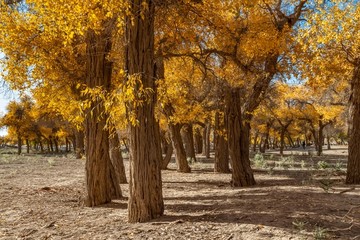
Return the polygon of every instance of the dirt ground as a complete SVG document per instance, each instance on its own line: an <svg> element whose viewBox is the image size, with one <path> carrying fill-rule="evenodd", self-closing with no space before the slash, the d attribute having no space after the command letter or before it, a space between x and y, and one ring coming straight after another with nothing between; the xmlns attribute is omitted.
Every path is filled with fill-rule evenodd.
<svg viewBox="0 0 360 240"><path fill-rule="evenodd" d="M175 239L287 239L360 239L360 185L348 186L344 184L346 157L345 147L338 147L335 151L327 152L321 157L312 156L307 150L292 150L292 156L283 158L273 153L255 157L254 166L257 186L249 188L233 188L229 186L231 175L213 173L213 159L199 158L198 162L192 164L193 173L185 174L176 172L174 163L169 164L171 169L162 172L165 209L164 216L148 223L134 224L127 223L127 205L128 187L125 183L121 186L125 197L110 204L94 208L83 207L84 189L84 160L76 160L71 154L62 156L46 155L32 155L16 156L12 154L0 154L0 239ZM129 161L125 160L126 167Z"/></svg>

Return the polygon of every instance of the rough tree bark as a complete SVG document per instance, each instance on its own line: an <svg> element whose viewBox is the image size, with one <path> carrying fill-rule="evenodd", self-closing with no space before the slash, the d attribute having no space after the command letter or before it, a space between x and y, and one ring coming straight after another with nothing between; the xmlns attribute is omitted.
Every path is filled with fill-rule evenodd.
<svg viewBox="0 0 360 240"><path fill-rule="evenodd" d="M186 156L185 148L184 147L180 132L181 128L180 124L174 124L170 122L168 123L172 144L173 144L173 148L175 152L175 158L179 172L187 173L191 172L191 169L187 161Z"/></svg>
<svg viewBox="0 0 360 240"><path fill-rule="evenodd" d="M154 24L155 10L154 1L150 0L130 0L130 10L132 16L126 20L126 56L125 67L129 75L138 77L144 89L151 89L155 92L150 96L143 96L144 103L135 107L131 104L127 104L127 111L131 111L136 117L138 124L130 126L130 174L129 189L128 218L129 222L145 222L163 215L164 207L162 192L161 169L160 171L161 157L161 148L159 136L157 124L155 117L156 93L154 59ZM140 86L135 86L136 90ZM142 7L146 4L147 8Z"/></svg>
<svg viewBox="0 0 360 240"><path fill-rule="evenodd" d="M168 126L170 134L170 136L173 148L175 152L175 158L177 165L177 170L180 172L187 173L191 172L191 169L187 161L186 154L186 153L182 139L181 134L181 125L177 123L172 123L169 119L173 116L174 110L171 104L167 103L163 108L164 112L167 117L168 121Z"/></svg>
<svg viewBox="0 0 360 240"><path fill-rule="evenodd" d="M107 117L104 104L101 99L97 99L92 101L90 109L86 116L85 122L86 146L86 172L87 206L97 206L111 201L114 187L112 184L114 179L111 178L111 162L109 152L109 134L107 129L105 129ZM107 56L111 49L111 38L114 21L108 21L104 23L104 27L101 31L97 32L89 30L86 35L86 51L87 55L86 64L86 84L88 88L100 87L105 91L109 91L111 82L112 63L108 61Z"/></svg>
<svg viewBox="0 0 360 240"><path fill-rule="evenodd" d="M196 162L196 157L194 143L193 129L191 124L185 124L182 129L182 130L186 155L189 158Z"/></svg>
<svg viewBox="0 0 360 240"><path fill-rule="evenodd" d="M215 146L215 160L214 171L220 173L228 173L230 172L229 163L229 158L228 143L225 137L225 128L224 123L225 121L223 116L220 120L220 114L217 112L215 116L215 127L214 131L216 135L214 144Z"/></svg>
<svg viewBox="0 0 360 240"><path fill-rule="evenodd" d="M355 67L351 83L351 88L350 107L349 112L350 114L351 124L349 124L349 152L347 169L346 184L360 184L360 60L359 58Z"/></svg>
<svg viewBox="0 0 360 240"><path fill-rule="evenodd" d="M116 129L114 132L110 134L109 142L110 150L110 156L111 162L114 168L115 173L119 183L122 184L128 183L127 182L125 170L123 158L122 156L120 146L121 148L118 132L117 134Z"/></svg>
<svg viewBox="0 0 360 240"><path fill-rule="evenodd" d="M173 152L173 147L171 139L169 143L168 142L167 150L166 154L162 162L161 168L162 170L166 170L169 163L170 163Z"/></svg>
<svg viewBox="0 0 360 240"><path fill-rule="evenodd" d="M240 89L235 88L230 90L226 95L225 100L226 104L225 109L226 123L226 127L228 135L228 141L229 153L232 165L232 176L231 185L235 187L240 187L251 186L256 184L250 164L250 160L246 162L246 159L249 159L249 127L246 123L244 124L242 123L242 119L240 99Z"/></svg>

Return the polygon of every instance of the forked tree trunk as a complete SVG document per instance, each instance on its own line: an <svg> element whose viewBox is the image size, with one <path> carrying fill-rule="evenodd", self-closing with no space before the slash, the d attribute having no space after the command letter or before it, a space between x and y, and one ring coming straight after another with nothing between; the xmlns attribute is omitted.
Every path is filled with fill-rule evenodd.
<svg viewBox="0 0 360 240"><path fill-rule="evenodd" d="M236 187L247 186L251 186L256 184L250 164L249 155L249 127L249 123L243 125L242 121L240 99L240 90L238 88L229 90L226 96L226 127L228 135L228 139L229 153L232 165L232 178L231 182L232 186Z"/></svg>
<svg viewBox="0 0 360 240"><path fill-rule="evenodd" d="M110 157L117 179L120 184L124 184L127 183L126 175L125 170L123 158L121 153L119 137L116 131L114 131L114 132L110 134L109 142L110 150Z"/></svg>
<svg viewBox="0 0 360 240"><path fill-rule="evenodd" d="M114 177L111 170L111 162L109 152L109 134L107 129L105 129L106 125L107 117L103 100L99 99L94 100L92 96L88 96L92 101L89 111L86 115L85 121L86 147L86 174L87 206L95 206L110 202L114 193L115 186L113 184ZM108 21L104 23L104 27L99 33L89 29L86 35L87 52L86 67L86 84L88 88L100 87L105 91L109 91L111 82L112 63L108 61L107 56L111 49L111 38L114 21Z"/></svg>
<svg viewBox="0 0 360 240"><path fill-rule="evenodd" d="M220 114L216 112L215 119L215 126L214 133L216 134L215 141L214 146L215 144L215 160L214 171L220 173L228 173L230 172L229 163L229 157L228 144L226 138L225 131L224 120L223 116L220 120Z"/></svg>
<svg viewBox="0 0 360 240"><path fill-rule="evenodd" d="M183 136L185 148L186 156L196 162L196 157L194 143L193 129L191 124L185 124L182 129L183 131Z"/></svg>
<svg viewBox="0 0 360 240"><path fill-rule="evenodd" d="M130 125L130 174L129 189L128 218L129 222L145 222L163 215L164 207L162 192L161 169L160 171L161 157L161 150L159 130L155 117L156 91L154 61L154 24L155 10L154 1L150 0L131 0L129 12L133 15L126 20L126 58L125 65L128 75L139 79L140 83L144 89L152 89L154 93L150 96L144 96L138 100L143 100L143 104L137 104L134 108L132 103L127 103L127 111L132 113L136 117L137 125ZM135 86L137 92L139 86Z"/></svg>
<svg viewBox="0 0 360 240"><path fill-rule="evenodd" d="M349 109L351 125L349 123L349 152L347 169L346 184L360 184L360 60L359 63L355 67L351 84L350 111Z"/></svg>

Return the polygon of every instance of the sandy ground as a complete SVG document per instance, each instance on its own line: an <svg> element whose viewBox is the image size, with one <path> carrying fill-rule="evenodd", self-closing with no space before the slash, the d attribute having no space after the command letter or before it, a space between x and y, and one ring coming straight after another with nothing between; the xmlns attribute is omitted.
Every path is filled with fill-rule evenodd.
<svg viewBox="0 0 360 240"><path fill-rule="evenodd" d="M250 188L231 188L229 185L231 174L213 174L213 159L202 159L191 165L193 171L189 174L176 173L174 163L170 164L171 169L162 172L165 209L164 216L148 223L136 224L127 224L127 205L128 187L125 183L121 186L125 197L110 204L94 208L83 207L84 189L84 160L75 160L72 155L65 156L40 155L18 156L10 154L0 154L0 239L218 239L360 239L360 185L348 186L344 184L346 157L343 153L345 147L341 147L327 155L317 157L309 155L305 152L293 150L294 157L281 158L274 153L265 155L266 165L255 164L255 175L258 185Z"/></svg>

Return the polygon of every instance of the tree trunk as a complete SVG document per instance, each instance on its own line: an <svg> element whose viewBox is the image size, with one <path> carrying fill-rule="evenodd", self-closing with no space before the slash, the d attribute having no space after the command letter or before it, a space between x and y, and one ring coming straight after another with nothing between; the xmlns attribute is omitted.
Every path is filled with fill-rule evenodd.
<svg viewBox="0 0 360 240"><path fill-rule="evenodd" d="M49 144L51 153L55 152L54 151L53 144L53 139L52 141L53 137L51 136L49 136Z"/></svg>
<svg viewBox="0 0 360 240"><path fill-rule="evenodd" d="M283 128L282 127L280 134L280 154L282 157L283 153L285 144L285 131L287 131Z"/></svg>
<svg viewBox="0 0 360 240"><path fill-rule="evenodd" d="M71 148L71 146L70 142L67 136L65 139L66 150L64 151L69 152Z"/></svg>
<svg viewBox="0 0 360 240"><path fill-rule="evenodd" d="M243 126L242 121L241 111L240 96L240 89L233 89L227 93L226 98L226 127L228 135L228 142L230 158L232 163L232 178L231 182L232 186L236 187L245 186L251 186L256 184L254 179L253 172L250 166L249 153L249 130L250 130L247 126Z"/></svg>
<svg viewBox="0 0 360 240"><path fill-rule="evenodd" d="M119 137L116 131L116 129L114 132L110 134L109 142L110 150L110 157L112 165L113 165L116 176L119 183L123 184L127 183L127 181L124 164L123 159L121 152L120 145Z"/></svg>
<svg viewBox="0 0 360 240"><path fill-rule="evenodd" d="M20 135L21 134L18 134L17 141L17 148L18 152L17 150L18 155L21 155L22 149L22 139Z"/></svg>
<svg viewBox="0 0 360 240"><path fill-rule="evenodd" d="M253 152L255 153L256 152L256 148L258 139L258 133L257 130L254 137L253 148Z"/></svg>
<svg viewBox="0 0 360 240"><path fill-rule="evenodd" d="M203 144L202 155L206 157L206 158L210 158L210 123L206 123L204 128L203 131L203 135L202 142Z"/></svg>
<svg viewBox="0 0 360 240"><path fill-rule="evenodd" d="M30 152L30 145L29 140L30 139L26 138L26 147L28 155Z"/></svg>
<svg viewBox="0 0 360 240"><path fill-rule="evenodd" d="M200 129L198 128L196 128L195 133L195 144L196 152L197 154L201 154L202 152L203 145L202 141L202 137L200 131Z"/></svg>
<svg viewBox="0 0 360 240"><path fill-rule="evenodd" d="M164 170L166 170L169 163L170 163L173 152L173 147L172 142L171 140L168 144L167 149L167 151L162 163L161 169Z"/></svg>
<svg viewBox="0 0 360 240"><path fill-rule="evenodd" d="M214 143L215 147L215 160L214 171L220 173L230 173L229 162L229 156L228 145L225 134L224 118L220 119L220 114L217 112L215 116L215 126L214 133L217 135L214 137L215 141Z"/></svg>
<svg viewBox="0 0 360 240"><path fill-rule="evenodd" d="M84 141L84 134L83 130L76 130L75 135L75 144L74 148L76 157L76 159L81 159L85 152Z"/></svg>
<svg viewBox="0 0 360 240"><path fill-rule="evenodd" d="M187 173L191 172L191 168L189 166L187 161L186 156L185 148L184 148L180 132L181 127L179 124L175 124L169 123L169 126L170 134L174 150L175 150L175 157L179 173L180 172Z"/></svg>
<svg viewBox="0 0 360 240"><path fill-rule="evenodd" d="M125 64L127 73L132 77L137 77L140 82L133 91L137 92L140 83L144 89L153 89L152 96L139 96L144 104L127 103L127 111L132 113L136 118L138 124L130 126L130 174L129 193L128 212L129 222L145 222L163 215L164 207L162 192L161 169L160 171L161 157L161 149L158 124L155 119L156 89L155 81L154 46L154 26L155 8L153 0L131 0L129 10L133 15L126 20L126 59Z"/></svg>
<svg viewBox="0 0 360 240"><path fill-rule="evenodd" d="M44 152L43 142L42 144L42 140L43 139L39 138L39 142L41 154L42 153Z"/></svg>
<svg viewBox="0 0 360 240"><path fill-rule="evenodd" d="M318 139L318 144L317 155L320 156L322 155L323 149L324 136L323 135L323 129L324 127L321 120L319 120L319 124Z"/></svg>
<svg viewBox="0 0 360 240"><path fill-rule="evenodd" d="M55 152L58 153L59 151L59 147L58 138L56 135L54 138Z"/></svg>
<svg viewBox="0 0 360 240"><path fill-rule="evenodd" d="M86 174L87 206L95 206L110 202L114 193L115 186L113 184L114 177L111 170L112 166L109 151L109 131L105 129L108 116L106 112L103 100L99 98L94 100L94 96L85 96L92 100L89 111L86 115L85 121L86 147ZM101 87L103 91L109 91L111 82L112 64L107 58L112 46L111 38L114 21L106 21L103 26L104 28L98 32L89 29L86 35L86 52L87 56L86 63L86 84L88 88Z"/></svg>
<svg viewBox="0 0 360 240"><path fill-rule="evenodd" d="M327 140L327 149L330 150L331 150L330 136L327 134L326 138Z"/></svg>
<svg viewBox="0 0 360 240"><path fill-rule="evenodd" d="M196 162L195 148L194 145L194 139L192 125L190 124L185 124L182 129L183 131L183 137L184 141L186 156L191 159L195 162Z"/></svg>
<svg viewBox="0 0 360 240"><path fill-rule="evenodd" d="M349 114L350 112L349 137L349 152L347 170L346 184L360 184L360 63L355 67L353 77L351 83L351 88L350 107Z"/></svg>

